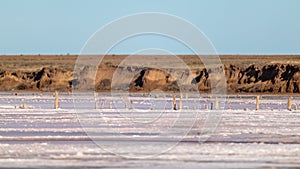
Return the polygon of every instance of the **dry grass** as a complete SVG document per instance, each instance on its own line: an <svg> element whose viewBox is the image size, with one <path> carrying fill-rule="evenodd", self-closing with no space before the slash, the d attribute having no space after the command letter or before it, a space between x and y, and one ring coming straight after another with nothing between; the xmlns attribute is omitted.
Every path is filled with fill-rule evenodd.
<svg viewBox="0 0 300 169"><path fill-rule="evenodd" d="M43 67L60 67L64 68L68 70L72 70L76 62L78 55L2 55L0 58L0 69L9 70L25 70L27 71L39 69ZM247 65L254 64L258 65L275 64L289 64L300 65L300 55L220 55L220 58L223 64ZM106 55L102 61L100 66L107 67L113 67L118 66L128 55ZM194 55L179 55L179 58L183 60L191 69L197 69L203 67L202 63L198 56ZM170 64L170 59L158 59L162 56L157 55L157 65L168 65L172 64L176 67L176 62ZM140 56L144 58L140 60L147 65L147 56ZM98 56L90 56L85 58L85 60L93 59ZM211 63L215 62L213 59Z"/></svg>

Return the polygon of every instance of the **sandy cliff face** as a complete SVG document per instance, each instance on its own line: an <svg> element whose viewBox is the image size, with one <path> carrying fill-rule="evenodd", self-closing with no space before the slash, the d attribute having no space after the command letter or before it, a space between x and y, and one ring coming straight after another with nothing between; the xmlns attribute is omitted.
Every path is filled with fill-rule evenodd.
<svg viewBox="0 0 300 169"><path fill-rule="evenodd" d="M300 70L298 66L290 65L274 64L269 65L259 66L253 65L246 67L241 68L233 65L227 65L225 66L228 88L229 91L238 92L262 92L285 93L299 93L300 77Z"/></svg>
<svg viewBox="0 0 300 169"><path fill-rule="evenodd" d="M273 64L258 66L259 65L240 66L227 64L229 65L224 65L227 84L227 91L234 93L244 92L249 93L253 92L286 93L300 93L300 70L299 66L287 64ZM39 70L33 71L14 71L0 70L0 90L3 91L19 90L24 91L52 91L57 90L64 91L68 91L72 90L72 85L88 85L93 86L94 82L87 78L85 81L80 84L73 77L73 71L59 68L50 68L46 67ZM168 91L178 91L179 89L177 82L177 78L180 76L173 76L166 72L161 70L146 68L142 69L138 69L129 86L129 91L143 91L148 92L157 89ZM207 69L201 69L193 72L193 77L190 81L190 83L196 86L200 91L209 92L211 88L211 80L213 75ZM99 69L96 76L95 89L99 91L106 91L111 89L111 81L115 68L106 68L104 69ZM86 67L81 73L85 74L88 72ZM122 71L130 71L129 69L125 69ZM176 74L176 70L172 70Z"/></svg>
<svg viewBox="0 0 300 169"><path fill-rule="evenodd" d="M67 91L71 89L72 79L72 73L73 72L62 69L56 68L43 68L40 70L28 72L16 71L8 71L0 70L0 90L3 91L19 90L30 91L51 91L56 90Z"/></svg>
<svg viewBox="0 0 300 169"><path fill-rule="evenodd" d="M252 65L243 67L234 65L225 65L224 67L227 84L227 91L235 93L236 92L244 92L249 93L253 92L286 93L299 93L300 83L300 70L298 66L290 65L274 64L269 65L261 66ZM144 82L142 86L138 83L135 84L146 89L153 87L153 84L156 88L157 84L161 89L165 89L176 82L176 78L169 82L167 79L168 75L166 74L163 75L162 72L158 75L154 75L153 71L158 71L154 70L147 70L145 75L138 77ZM202 69L196 73L194 78L190 83L197 85L199 91L205 92L210 91L211 87L211 79L213 75L206 70L207 69ZM145 83L145 81L149 83ZM157 79L159 82L158 84Z"/></svg>
<svg viewBox="0 0 300 169"><path fill-rule="evenodd" d="M156 89L163 90L171 90L171 88L174 90L178 90L178 86L176 84L176 80L168 73L164 71L156 69L144 69L140 71L140 73L135 76L134 79L130 85L130 90L133 91L146 91L148 92Z"/></svg>

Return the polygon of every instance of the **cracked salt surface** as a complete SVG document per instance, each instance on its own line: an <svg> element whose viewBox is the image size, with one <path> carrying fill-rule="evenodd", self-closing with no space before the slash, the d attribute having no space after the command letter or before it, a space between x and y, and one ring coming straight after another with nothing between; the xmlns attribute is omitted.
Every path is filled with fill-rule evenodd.
<svg viewBox="0 0 300 169"><path fill-rule="evenodd" d="M170 124L177 116L171 113L179 113L170 109L171 97L167 100L165 113L169 113L168 118L161 118L160 124L150 125L139 124L133 127L125 119L120 117L117 113L130 117L134 117L140 120L144 117L157 117L150 114L156 111L141 111L140 114L134 114L130 109L114 110L105 109L108 124L99 124L96 118L98 114L91 114L91 120L87 130L94 132L98 139L110 141L118 140L133 141L132 144L120 144L124 154L135 148L137 151L133 151L137 157L146 156L153 151L158 151L166 146L163 145L173 141L177 141L179 137L183 137L182 142L164 153L145 158L125 158L119 155L129 155L125 154L115 155L96 145L86 133L79 122L78 115L73 109L73 100L66 95L60 97L61 109L56 110L52 109L54 103L52 95L35 96L29 95L21 96L1 95L0 100L0 168L134 168L278 168L300 168L300 111L289 111L285 110L286 97L266 98L261 104L262 110L255 111L255 97L236 98L232 97L226 101L232 103L232 110L218 110L221 119L214 132L200 134L206 118L209 113L214 113L214 110L204 110L204 105L214 100L210 98L191 98L182 101L184 106L191 107L196 103L196 107L201 110L182 110L182 113L198 113L194 126L185 137L173 132L172 137L162 137L157 144L139 144L139 140L146 140L160 137L159 133L169 127L176 127L180 131L191 124L181 123L175 126ZM142 97L133 96L134 104L140 108L149 107L149 100L144 101ZM94 106L93 99L83 98L78 102L88 108ZM34 109L14 109L20 102L24 102L28 105L32 105ZM200 137L208 137L207 142L197 142ZM109 105L109 99L118 99L104 96L106 100L105 107ZM156 97L152 102L160 102L165 100ZM299 101L295 97L293 102L299 105ZM99 129L106 133L98 133ZM244 111L245 106L248 110Z"/></svg>

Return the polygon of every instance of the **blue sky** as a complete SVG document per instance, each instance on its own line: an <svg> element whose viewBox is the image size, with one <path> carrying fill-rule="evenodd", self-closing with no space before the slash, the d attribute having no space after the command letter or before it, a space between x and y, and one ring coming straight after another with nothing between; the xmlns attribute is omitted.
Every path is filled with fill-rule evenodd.
<svg viewBox="0 0 300 169"><path fill-rule="evenodd" d="M300 54L300 1L296 0L187 0L94 0L28 0L24 1L20 0L0 0L0 54L78 54L85 43L92 34L101 27L113 20L126 15L143 12L160 12L167 13L181 17L187 20L195 25L206 34L213 44L219 54ZM155 42L155 38L149 38L147 39L170 50L174 53L189 53L190 51L170 43L170 46L166 47L166 43L162 40L161 44ZM130 53L134 50L125 45L114 48L113 53ZM132 46L141 44L138 38L130 43Z"/></svg>

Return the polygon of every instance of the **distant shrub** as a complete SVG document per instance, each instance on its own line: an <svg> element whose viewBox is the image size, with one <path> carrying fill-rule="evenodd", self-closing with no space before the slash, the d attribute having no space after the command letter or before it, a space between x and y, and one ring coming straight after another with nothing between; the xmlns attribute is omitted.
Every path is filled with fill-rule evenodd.
<svg viewBox="0 0 300 169"><path fill-rule="evenodd" d="M106 66L111 66L112 64L113 63L108 61L106 62L105 63Z"/></svg>

